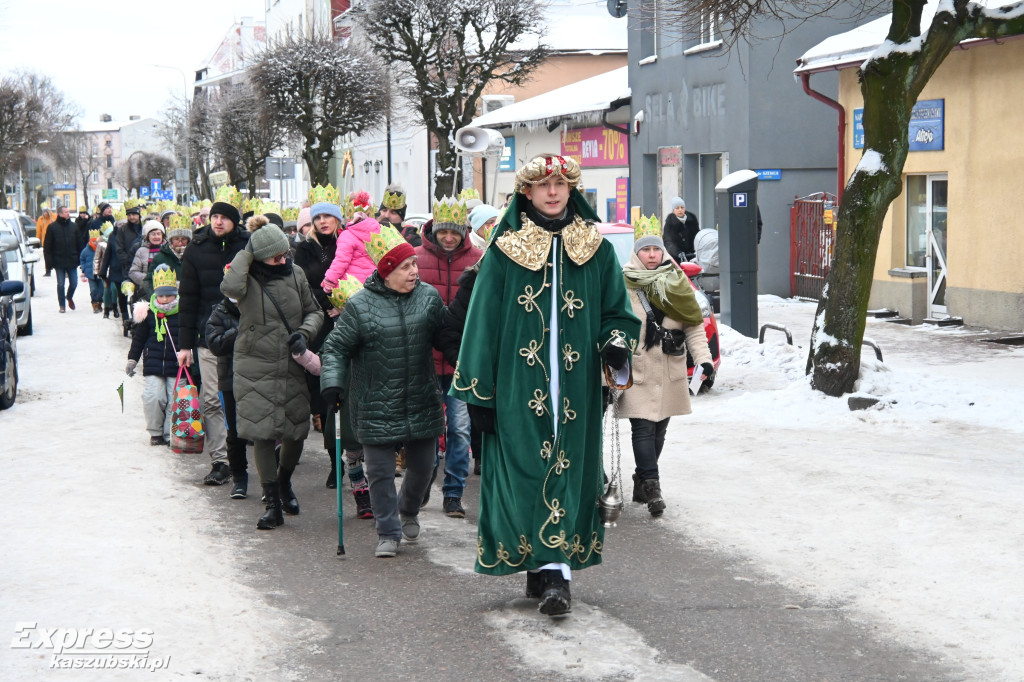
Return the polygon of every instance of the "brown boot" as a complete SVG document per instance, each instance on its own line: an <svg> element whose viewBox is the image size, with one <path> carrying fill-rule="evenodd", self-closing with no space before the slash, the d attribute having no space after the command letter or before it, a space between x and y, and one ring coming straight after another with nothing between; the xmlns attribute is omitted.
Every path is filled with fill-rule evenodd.
<svg viewBox="0 0 1024 682"><path fill-rule="evenodd" d="M101 303L93 302L92 305L93 314L101 312Z"/></svg>

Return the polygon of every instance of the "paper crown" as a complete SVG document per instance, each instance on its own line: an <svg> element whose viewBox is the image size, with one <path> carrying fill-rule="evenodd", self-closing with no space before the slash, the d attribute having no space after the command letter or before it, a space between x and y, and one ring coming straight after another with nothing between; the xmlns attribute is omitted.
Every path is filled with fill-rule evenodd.
<svg viewBox="0 0 1024 682"><path fill-rule="evenodd" d="M312 204L321 203L329 203L337 205L341 205L341 199L340 192L330 184L324 186L318 185L310 188L308 195L309 202Z"/></svg>
<svg viewBox="0 0 1024 682"><path fill-rule="evenodd" d="M328 298L334 307L341 310L350 298L358 291L363 288L363 284L356 277L351 274L347 274L345 278L339 282L337 286L329 293Z"/></svg>
<svg viewBox="0 0 1024 682"><path fill-rule="evenodd" d="M169 229L174 230L178 230L183 229L192 230L193 226L192 218L189 215L176 213L170 216L169 225Z"/></svg>
<svg viewBox="0 0 1024 682"><path fill-rule="evenodd" d="M474 188L464 188L457 197L464 202L467 202L474 199L480 200L479 192Z"/></svg>
<svg viewBox="0 0 1024 682"><path fill-rule="evenodd" d="M126 212L124 209L120 209L112 213L112 216L115 220L115 222L121 220L126 220Z"/></svg>
<svg viewBox="0 0 1024 682"><path fill-rule="evenodd" d="M662 238L662 230L660 221L653 213L650 217L641 216L634 224L634 242L646 237L653 237Z"/></svg>
<svg viewBox="0 0 1024 682"><path fill-rule="evenodd" d="M83 213L88 212L88 210L86 206L82 205L80 207L79 205L78 211L79 213Z"/></svg>
<svg viewBox="0 0 1024 682"><path fill-rule="evenodd" d="M399 186L393 185L385 190L382 201L382 206L385 208L398 211L406 206L406 192Z"/></svg>
<svg viewBox="0 0 1024 682"><path fill-rule="evenodd" d="M123 203L122 208L125 210L139 206L145 203L135 198L127 198Z"/></svg>
<svg viewBox="0 0 1024 682"><path fill-rule="evenodd" d="M280 204L276 202L266 201L259 201L258 199L259 204L256 210L259 214L275 213L281 216L282 212Z"/></svg>
<svg viewBox="0 0 1024 682"><path fill-rule="evenodd" d="M281 213L282 219L286 221L292 221L297 220L299 211L298 207L290 207L282 210Z"/></svg>
<svg viewBox="0 0 1024 682"><path fill-rule="evenodd" d="M400 244L407 243L403 236L389 223L382 225L379 232L372 233L370 241L366 242L366 246L367 252L376 266L387 253Z"/></svg>
<svg viewBox="0 0 1024 682"><path fill-rule="evenodd" d="M159 295L166 295L160 293L160 288L173 288L176 292L178 285L177 278L173 269L166 265L162 264L156 268L153 274L153 283L154 291Z"/></svg>
<svg viewBox="0 0 1024 682"><path fill-rule="evenodd" d="M99 239L101 233L99 229L88 230L88 234L90 241L93 239Z"/></svg>
<svg viewBox="0 0 1024 682"><path fill-rule="evenodd" d="M241 210L243 203L243 199L241 193L236 187L230 185L226 185L219 188L217 192L215 201L228 203L236 208Z"/></svg>
<svg viewBox="0 0 1024 682"><path fill-rule="evenodd" d="M581 171L579 163L569 156L541 156L531 160L516 173L515 180L515 192L522 192L525 186L535 184L543 181L551 175L559 176L565 179L571 188L578 188L581 183Z"/></svg>
<svg viewBox="0 0 1024 682"><path fill-rule="evenodd" d="M468 210L466 206L465 201L461 196L459 198L451 197L444 197L434 202L432 213L434 228L438 230L438 226L445 224L452 224L463 226L468 224Z"/></svg>
<svg viewBox="0 0 1024 682"><path fill-rule="evenodd" d="M368 215L372 215L375 213L369 193L361 191L351 193L346 197L344 202L341 207L346 220L349 221L354 217L355 213L360 211Z"/></svg>

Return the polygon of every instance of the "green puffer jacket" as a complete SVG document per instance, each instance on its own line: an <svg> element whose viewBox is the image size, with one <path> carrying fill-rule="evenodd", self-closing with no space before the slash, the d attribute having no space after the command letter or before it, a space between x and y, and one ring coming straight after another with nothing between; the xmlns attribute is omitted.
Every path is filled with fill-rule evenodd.
<svg viewBox="0 0 1024 682"><path fill-rule="evenodd" d="M260 277L261 286L255 273L249 273L254 260L252 252L246 249L235 255L222 281L221 289L225 296L237 302L240 313L238 333L234 346L234 373L233 386L237 409L236 425L239 437L245 439L281 439L302 440L308 435L310 411L309 392L303 367L291 357L288 345L289 331L267 293L276 300L284 313L292 330L301 332L307 340L316 336L323 320L323 314L314 300L303 271L295 266L284 276Z"/></svg>
<svg viewBox="0 0 1024 682"><path fill-rule="evenodd" d="M441 393L436 379L432 352L443 318L444 306L436 288L421 282L408 294L401 294L387 287L375 270L361 289L346 304L321 350L321 389L352 387L352 396L343 396L351 403L356 439L363 444L382 444L439 436L444 428ZM348 375L351 358L351 385Z"/></svg>

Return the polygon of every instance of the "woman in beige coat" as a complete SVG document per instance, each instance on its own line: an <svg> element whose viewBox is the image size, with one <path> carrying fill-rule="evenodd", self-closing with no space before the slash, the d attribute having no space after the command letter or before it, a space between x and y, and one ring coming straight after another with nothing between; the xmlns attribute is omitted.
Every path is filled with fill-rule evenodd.
<svg viewBox="0 0 1024 682"><path fill-rule="evenodd" d="M686 348L694 358L695 370L711 378L714 368L703 325L703 316L687 277L666 255L657 219L643 219L635 229L634 255L623 269L633 311L642 321L641 342L632 360L633 386L624 392L618 403L618 418L630 418L635 464L633 502L646 503L652 516L659 516L666 506L661 494L658 466L670 417L691 413L687 373Z"/></svg>

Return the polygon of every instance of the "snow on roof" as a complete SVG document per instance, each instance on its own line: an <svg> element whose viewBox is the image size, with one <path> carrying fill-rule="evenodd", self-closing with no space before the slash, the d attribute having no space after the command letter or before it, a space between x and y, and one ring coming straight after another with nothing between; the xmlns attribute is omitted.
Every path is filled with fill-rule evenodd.
<svg viewBox="0 0 1024 682"><path fill-rule="evenodd" d="M578 121L593 122L600 119L603 112L610 110L613 103L629 98L631 93L628 83L628 65L521 101L480 116L473 120L472 126L491 127L524 127L533 128L566 118Z"/></svg>
<svg viewBox="0 0 1024 682"><path fill-rule="evenodd" d="M879 50L886 41L892 18L890 14L847 31L827 38L805 52L797 61L798 66L794 73L811 73L820 71L850 68L861 64ZM937 10L942 5L949 10L949 0L932 0L923 7L921 22L922 34L926 34ZM1000 5L1005 4L1005 0L976 0L977 4L987 8L987 14L1011 16L999 10ZM985 40L984 39L969 39L960 42L961 47ZM890 43L887 49L891 50L895 47ZM1024 7L1017 10L1024 11Z"/></svg>

